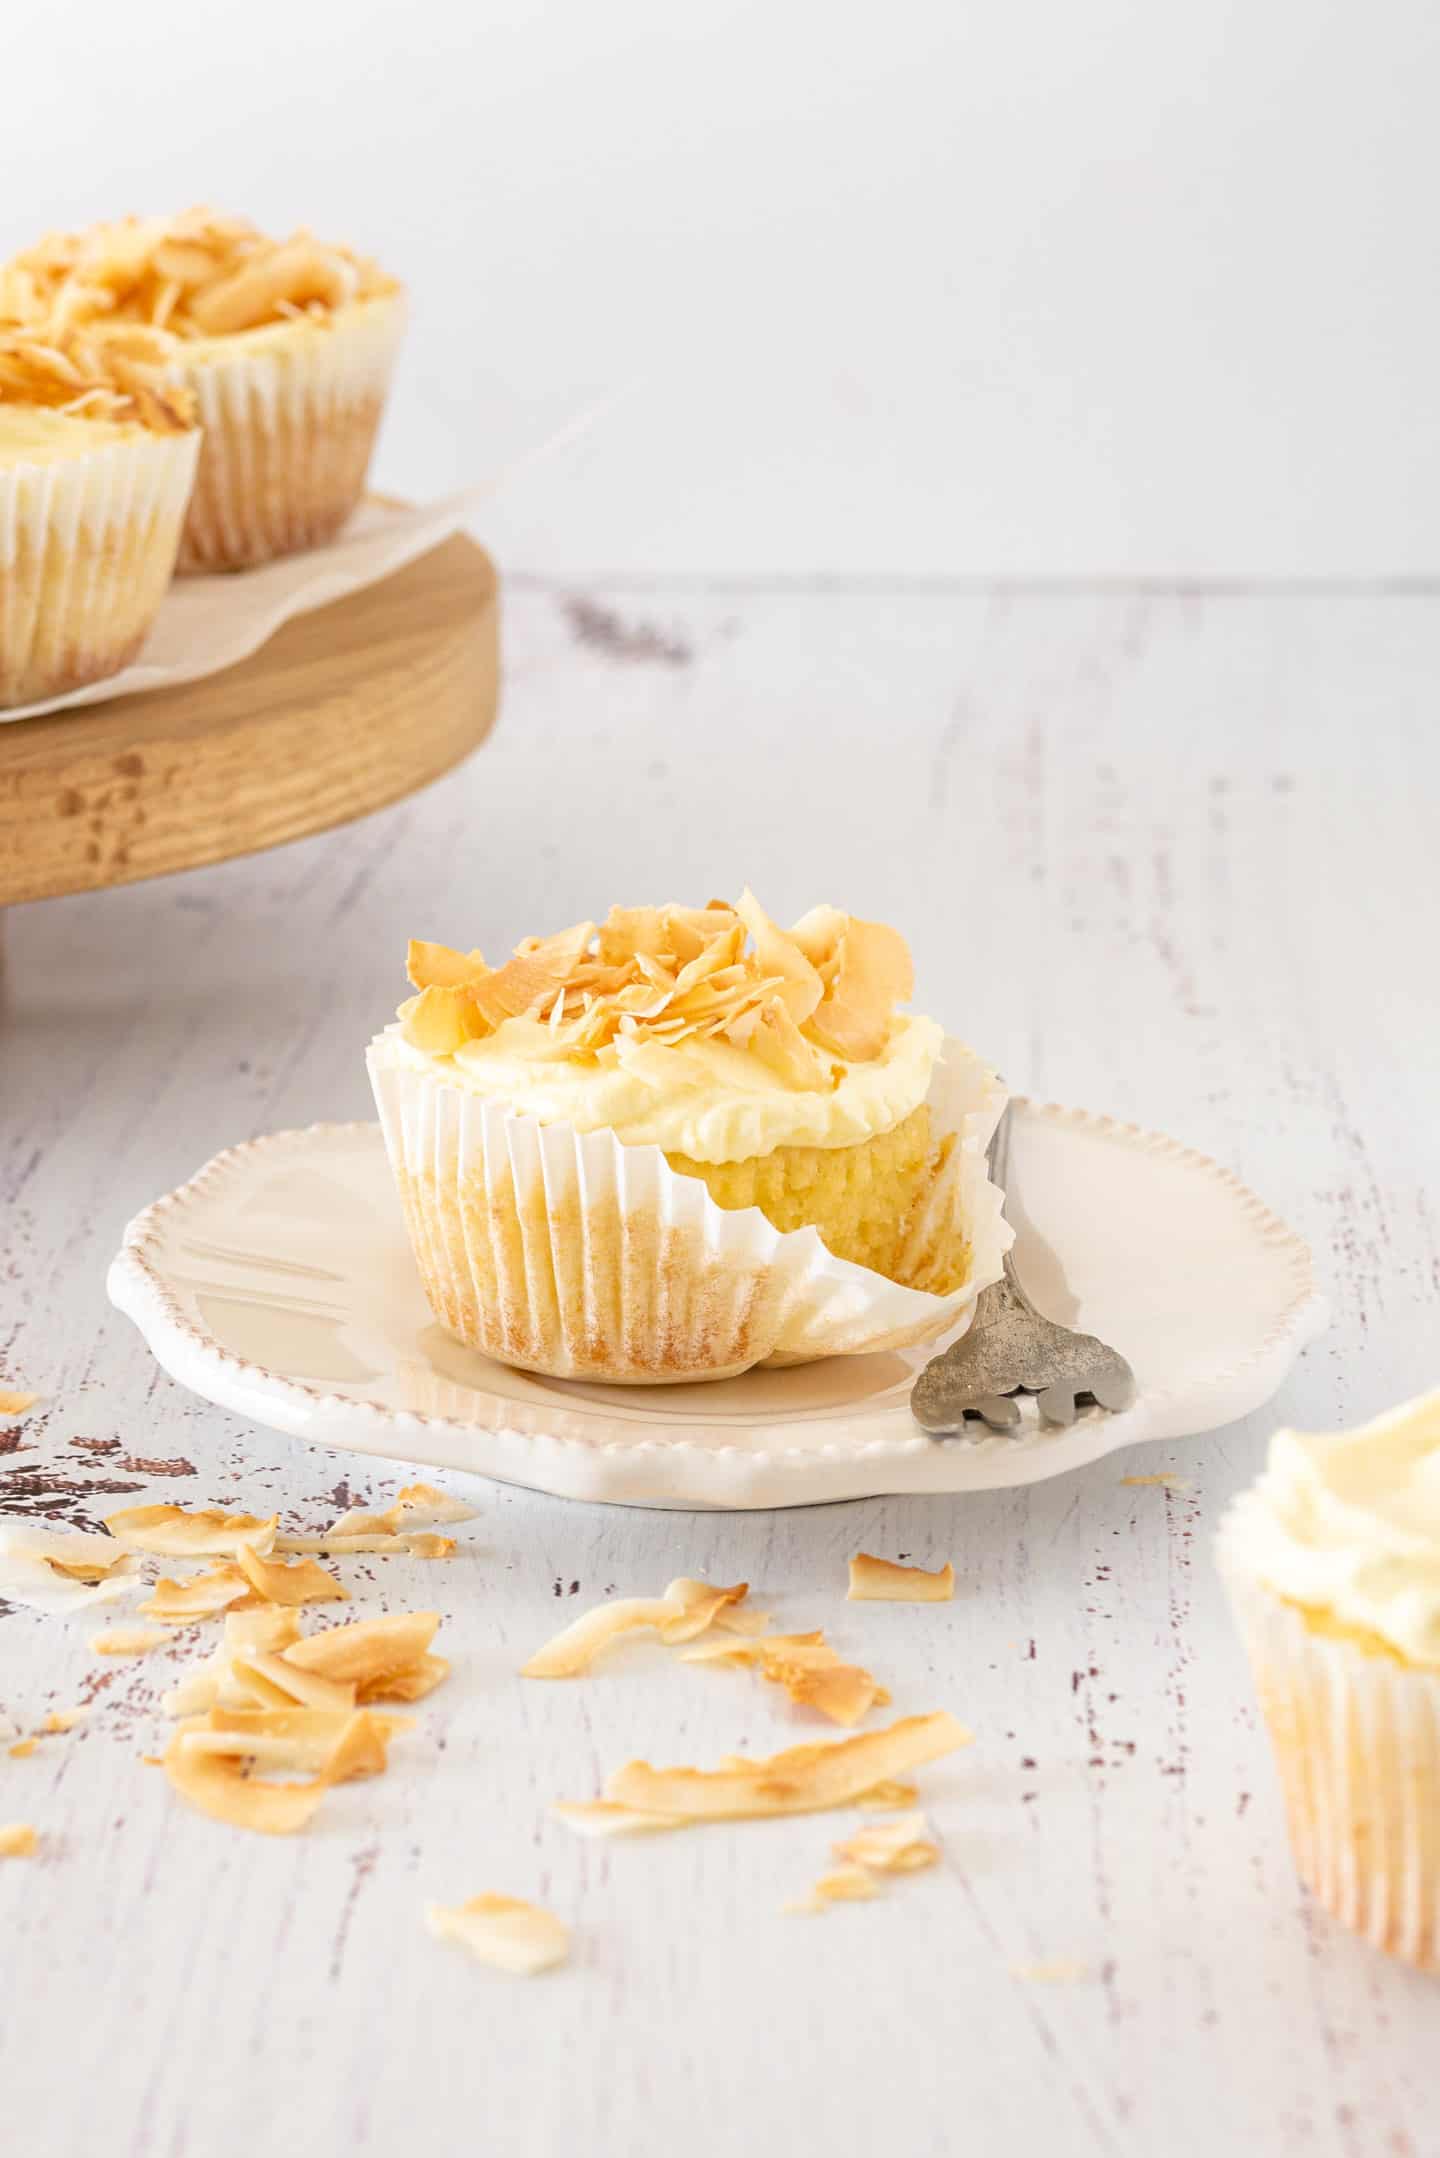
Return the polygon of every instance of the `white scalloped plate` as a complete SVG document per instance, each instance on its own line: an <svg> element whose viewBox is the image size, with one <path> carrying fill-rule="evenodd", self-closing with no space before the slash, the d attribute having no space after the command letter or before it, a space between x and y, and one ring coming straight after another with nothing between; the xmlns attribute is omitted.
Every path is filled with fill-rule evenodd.
<svg viewBox="0 0 1440 2158"><path fill-rule="evenodd" d="M112 1301L135 1321L163 1368L202 1396L253 1420L322 1445L473 1472L565 1497L653 1506L758 1508L912 1491L959 1492L1030 1483L1091 1462L1121 1446L1215 1429L1268 1400L1327 1316L1304 1243L1226 1170L1177 1142L1098 1115L1015 1102L1007 1211L1017 1230L1016 1265L1038 1304L1056 1319L1102 1335L1133 1361L1137 1402L1117 1417L1093 1410L1066 1431L1039 1426L1030 1403L1020 1436L931 1440L910 1419L907 1389L932 1348L748 1373L735 1380L648 1390L553 1381L510 1370L462 1347L433 1322L414 1269L377 1124L315 1126L232 1148L132 1222L107 1283Z"/></svg>

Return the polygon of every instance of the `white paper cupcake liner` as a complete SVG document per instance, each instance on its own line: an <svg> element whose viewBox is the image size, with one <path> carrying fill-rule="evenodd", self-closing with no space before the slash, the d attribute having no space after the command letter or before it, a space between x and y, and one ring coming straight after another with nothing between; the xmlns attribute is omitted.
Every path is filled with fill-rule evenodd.
<svg viewBox="0 0 1440 2158"><path fill-rule="evenodd" d="M1311 1626L1302 1612L1254 1580L1228 1548L1223 1528L1219 1563L1246 1645L1279 1770L1298 1875L1326 1910L1373 1945L1425 1969L1440 1970L1440 1677Z"/></svg>
<svg viewBox="0 0 1440 2158"><path fill-rule="evenodd" d="M24 704L114 674L129 662L141 645L170 583L200 445L198 432L126 435L78 456L0 468L0 705Z"/></svg>
<svg viewBox="0 0 1440 2158"><path fill-rule="evenodd" d="M756 1208L722 1210L699 1178L674 1173L658 1146L623 1146L611 1134L540 1122L370 1051L369 1070L416 1257L436 1317L463 1340L500 1360L554 1376L652 1384L731 1376L763 1361L793 1362L910 1346L964 1320L982 1288L997 1279L1014 1234L1002 1218L1003 1196L988 1180L984 1155L1006 1098L996 1078L971 1052L952 1041L937 1069L929 1098L934 1136L957 1138L911 1232L917 1250L945 1217L961 1222L972 1258L965 1287L944 1297L908 1287L829 1253L813 1227L782 1233Z"/></svg>
<svg viewBox="0 0 1440 2158"><path fill-rule="evenodd" d="M252 346L241 336L206 360L178 368L176 378L196 393L204 441L180 552L182 573L250 567L333 539L359 502L405 323L404 301L397 295L358 303L339 312L326 327L298 324L293 338L268 338Z"/></svg>

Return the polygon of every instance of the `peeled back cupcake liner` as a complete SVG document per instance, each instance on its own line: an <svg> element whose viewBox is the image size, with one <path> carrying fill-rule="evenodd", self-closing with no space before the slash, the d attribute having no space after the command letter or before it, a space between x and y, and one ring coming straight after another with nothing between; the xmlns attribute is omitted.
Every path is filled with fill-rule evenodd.
<svg viewBox="0 0 1440 2158"><path fill-rule="evenodd" d="M204 440L179 556L182 574L251 567L331 541L363 496L370 459L405 325L405 304L399 295L356 302L322 324L298 323L293 341L267 333L252 345L243 334L208 357L177 368L174 379L195 392Z"/></svg>
<svg viewBox="0 0 1440 2158"><path fill-rule="evenodd" d="M1226 1549L1222 1531L1220 1567L1245 1642L1280 1776L1294 1858L1300 1878L1324 1909L1375 1947L1426 1970L1440 1971L1440 1676L1349 1637L1320 1632L1298 1608L1254 1580Z"/></svg>
<svg viewBox="0 0 1440 2158"><path fill-rule="evenodd" d="M452 1334L497 1360L556 1377L651 1385L730 1377L762 1362L790 1363L911 1346L958 1325L972 1313L981 1288L998 1279L1014 1233L1002 1218L1003 1196L988 1178L984 1153L1007 1099L996 1077L967 1048L949 1042L928 1096L935 1139L954 1139L911 1227L911 1246L923 1252L946 1221L961 1225L970 1256L965 1285L945 1296L914 1289L829 1253L814 1228L778 1232L757 1208L723 1210L698 1178L672 1171L660 1147L623 1145L608 1131L585 1132L520 1114L423 1071L368 1054L370 1076L417 1263L433 1310Z"/></svg>
<svg viewBox="0 0 1440 2158"><path fill-rule="evenodd" d="M170 434L130 433L89 451L53 460L0 467L0 706L23 704L67 691L118 672L131 661L145 640L172 577L200 447L200 435L194 430Z"/></svg>

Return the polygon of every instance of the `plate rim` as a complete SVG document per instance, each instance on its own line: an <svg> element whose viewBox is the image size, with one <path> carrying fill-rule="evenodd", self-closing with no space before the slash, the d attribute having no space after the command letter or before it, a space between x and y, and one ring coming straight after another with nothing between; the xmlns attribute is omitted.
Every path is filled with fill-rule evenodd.
<svg viewBox="0 0 1440 2158"><path fill-rule="evenodd" d="M790 1477L841 1465L855 1470L937 1456L936 1441L922 1431L806 1447L743 1447L655 1433L597 1439L522 1430L509 1421L487 1426L453 1415L385 1407L277 1374L222 1346L184 1311L154 1257L174 1218L268 1149L382 1137L377 1121L315 1122L242 1141L213 1155L195 1174L132 1217L106 1278L110 1301L134 1322L153 1355L176 1380L221 1406L258 1422L256 1396L285 1417L277 1428L324 1445L337 1418L350 1428L332 1443L355 1450L396 1455L395 1439L426 1430L483 1439L498 1447L546 1448L600 1473L607 1461L633 1469L648 1457L743 1471L747 1486L768 1471ZM1292 1275L1292 1295L1261 1341L1230 1367L1205 1377L1203 1391L1220 1405L1214 1429L1251 1411L1280 1383L1301 1349L1324 1329L1329 1311L1307 1242L1230 1169L1180 1140L1108 1114L1015 1096L1011 1107L1022 1115L1169 1160L1211 1179L1236 1203L1261 1241L1284 1252ZM1127 1445L1176 1434L1152 1429L1158 1415L1184 1388L1156 1386L1118 1416L1091 1411L1066 1433L1050 1436L1042 1453L1049 1466L1032 1467L1041 1450L1007 1438L946 1446L945 1455L958 1461L1004 1451L1015 1465L1006 1483L1030 1482L1077 1467ZM1223 1398L1263 1372L1274 1375L1258 1402L1226 1411ZM357 1424L392 1443L361 1448L353 1435ZM938 1492L979 1486L937 1482ZM195 1384L195 1371L211 1376L211 1387Z"/></svg>

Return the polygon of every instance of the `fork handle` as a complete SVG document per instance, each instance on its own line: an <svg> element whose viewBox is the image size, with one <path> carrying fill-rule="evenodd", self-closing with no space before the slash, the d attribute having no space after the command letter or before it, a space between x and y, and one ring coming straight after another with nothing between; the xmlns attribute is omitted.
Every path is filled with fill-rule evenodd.
<svg viewBox="0 0 1440 2158"><path fill-rule="evenodd" d="M1007 1189L1011 1149L1011 1104L1007 1098L987 1149L987 1169L990 1179L1002 1193L1001 1218L1006 1218L1005 1194ZM1002 1258L1003 1280L1025 1311L1036 1318L1040 1316L1022 1286L1013 1263L1012 1252L1008 1248Z"/></svg>

